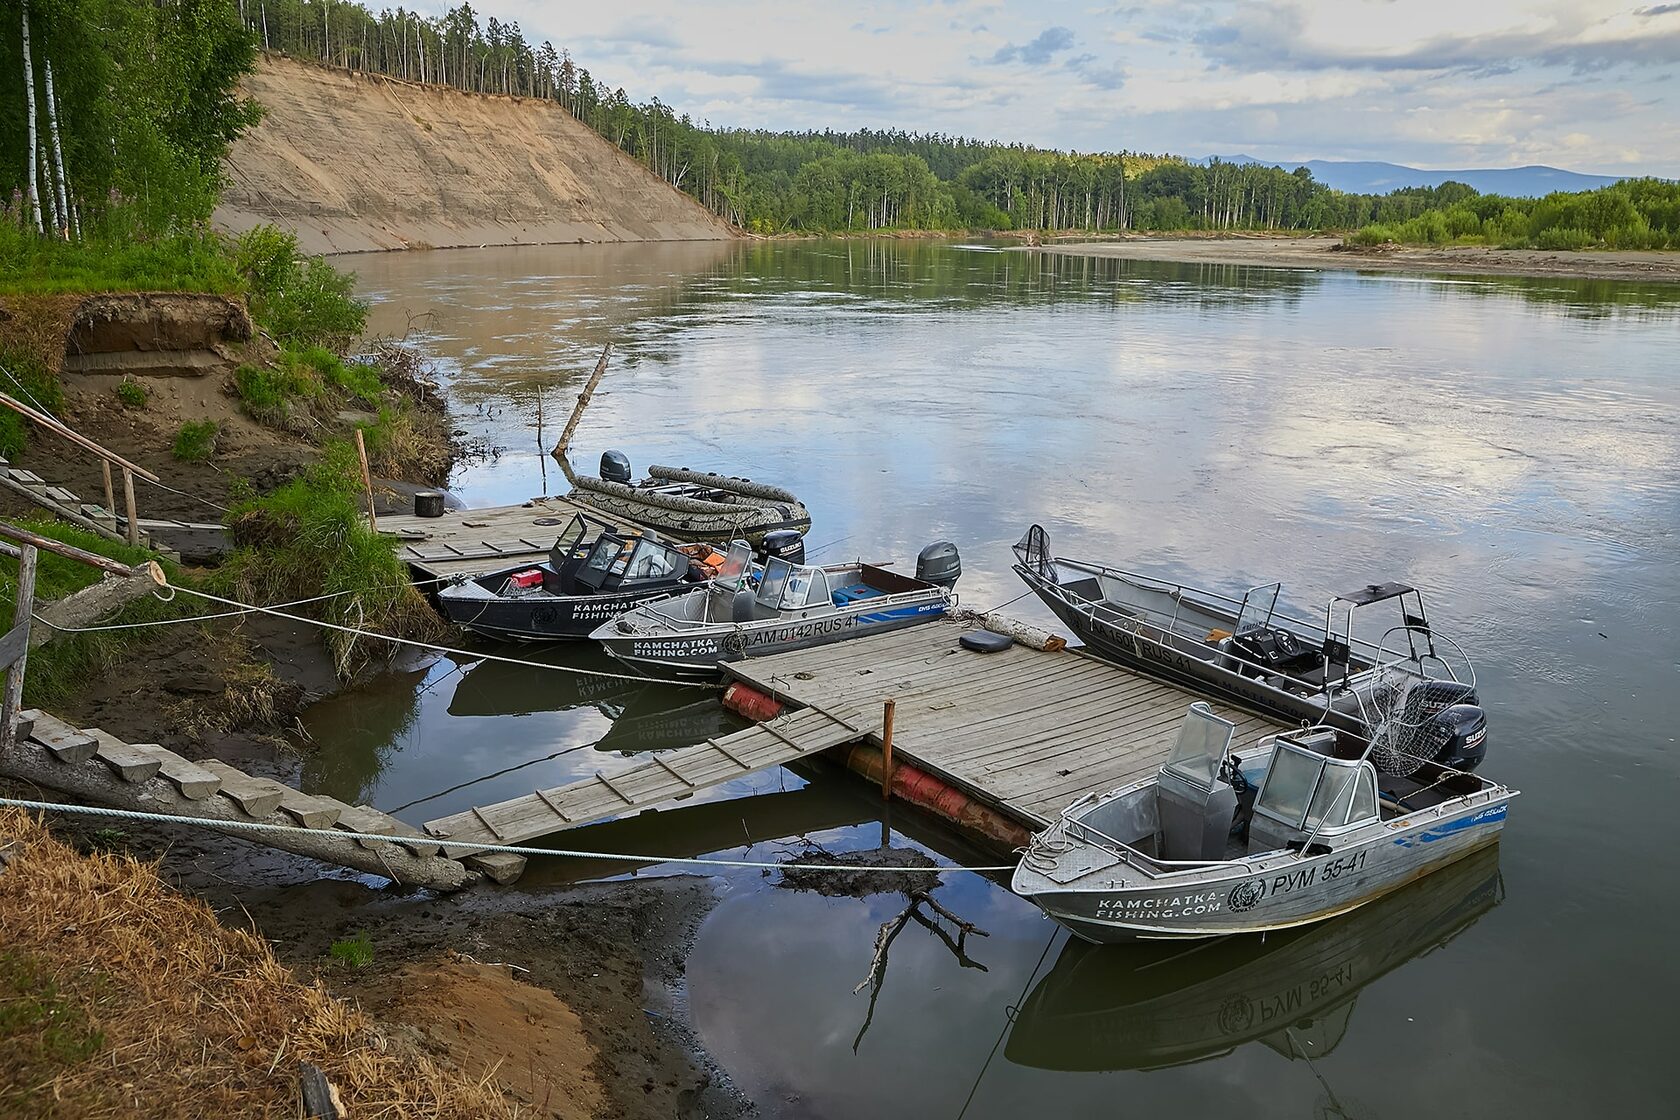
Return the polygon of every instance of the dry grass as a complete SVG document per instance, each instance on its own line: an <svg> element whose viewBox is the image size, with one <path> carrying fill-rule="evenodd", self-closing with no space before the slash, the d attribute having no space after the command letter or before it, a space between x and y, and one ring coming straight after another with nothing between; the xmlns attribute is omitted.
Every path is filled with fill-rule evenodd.
<svg viewBox="0 0 1680 1120"><path fill-rule="evenodd" d="M0 984L0 1115L52 1118L145 1117L296 1117L299 1062L315 1063L338 1090L351 1117L495 1118L517 1116L517 1108L487 1082L468 1079L381 1032L360 1010L293 976L257 936L222 926L207 905L174 892L156 876L154 868L126 856L76 854L20 810L0 810L0 848L12 841L9 865L0 870L0 945L6 953Z"/></svg>

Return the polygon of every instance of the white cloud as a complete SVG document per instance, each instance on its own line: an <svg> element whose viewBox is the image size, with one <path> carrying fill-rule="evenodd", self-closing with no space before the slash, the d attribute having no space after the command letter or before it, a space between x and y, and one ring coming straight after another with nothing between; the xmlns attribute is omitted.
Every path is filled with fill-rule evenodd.
<svg viewBox="0 0 1680 1120"><path fill-rule="evenodd" d="M1579 170L1680 174L1680 3L1620 0L1613 11L1599 0L1340 0L1315 4L1248 0L1137 0L1105 6L1073 0L999 4L944 0L874 0L833 6L752 0L717 0L703 5L627 0L612 5L555 7L537 0L481 0L480 15L518 20L528 36L570 48L580 64L639 101L658 96L681 112L722 125L783 129L885 127L955 133L1069 148L1251 154L1268 158L1378 158L1438 167L1555 163Z"/></svg>

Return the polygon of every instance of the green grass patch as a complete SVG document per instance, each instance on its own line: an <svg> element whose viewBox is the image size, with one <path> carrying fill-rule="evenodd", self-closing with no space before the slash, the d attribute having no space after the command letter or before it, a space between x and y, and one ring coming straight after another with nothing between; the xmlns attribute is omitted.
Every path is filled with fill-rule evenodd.
<svg viewBox="0 0 1680 1120"><path fill-rule="evenodd" d="M208 461L214 453L220 429L214 420L184 422L181 426L171 449L173 457L179 461L196 463Z"/></svg>
<svg viewBox="0 0 1680 1120"><path fill-rule="evenodd" d="M334 942L329 949L329 958L337 963L358 969L366 967L373 962L374 952L369 934L363 930L349 938Z"/></svg>
<svg viewBox="0 0 1680 1120"><path fill-rule="evenodd" d="M282 350L271 366L242 365L235 373L235 386L247 413L259 422L306 435L334 421L339 408L350 403L377 408L386 395L377 367L370 363L346 362L326 347L315 346Z"/></svg>
<svg viewBox="0 0 1680 1120"><path fill-rule="evenodd" d="M28 654L24 698L28 706L52 707L61 705L89 680L121 663L137 636L150 636L149 628L60 635ZM32 532L134 566L157 558L152 552L110 540L51 518L21 520L16 524ZM89 565L39 550L35 591L37 608L97 582L103 574ZM150 595L133 602L102 625L127 625L158 622L203 612L202 602L179 594L169 602ZM14 625L18 588L18 560L0 556L0 631ZM186 582L178 569L164 561L167 578L176 585Z"/></svg>
<svg viewBox="0 0 1680 1120"><path fill-rule="evenodd" d="M125 377L113 390L113 394L121 404L132 409L143 409L148 402L150 394L148 389L131 378Z"/></svg>
<svg viewBox="0 0 1680 1120"><path fill-rule="evenodd" d="M371 531L365 520L359 463L354 447L342 439L324 444L322 457L301 475L263 497L249 496L235 503L229 517L237 548L213 577L215 586L230 598L261 603L325 594L333 597L302 609L325 621L418 640L434 640L444 632L440 620L410 584L409 572L395 554L396 541ZM325 638L341 677L348 679L364 664L391 653L391 645L363 636L328 630Z"/></svg>
<svg viewBox="0 0 1680 1120"><path fill-rule="evenodd" d="M50 294L72 292L149 291L199 291L229 294L241 291L242 278L221 238L208 229L196 227L154 235L135 228L122 236L92 237L76 242L38 236L10 223L0 222L0 294Z"/></svg>
<svg viewBox="0 0 1680 1120"><path fill-rule="evenodd" d="M47 369L39 356L23 346L0 341L0 390L28 404L56 414L62 407L63 401L61 389L57 380ZM30 436L30 422L10 409L0 409L0 458L13 458L27 447Z"/></svg>
<svg viewBox="0 0 1680 1120"><path fill-rule="evenodd" d="M45 961L32 954L14 949L0 949L0 1049L6 1052L7 1084L0 1084L0 1110L12 1115L46 1115L36 1108L51 1110L51 1081L63 1069L89 1060L104 1047L104 1035L92 1025L85 1007L60 989Z"/></svg>

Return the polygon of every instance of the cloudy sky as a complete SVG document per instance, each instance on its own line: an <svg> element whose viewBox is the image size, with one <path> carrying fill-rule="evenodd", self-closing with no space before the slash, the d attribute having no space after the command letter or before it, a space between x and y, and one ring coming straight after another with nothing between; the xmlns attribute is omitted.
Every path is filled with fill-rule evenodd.
<svg viewBox="0 0 1680 1120"><path fill-rule="evenodd" d="M542 0L480 0L480 15L518 21L528 38L569 48L579 63L639 101L656 95L679 111L721 125L783 129L885 127L948 132L1073 149L1252 155L1270 159L1379 159L1425 167L1454 168L1545 163L1583 171L1680 176L1680 2L1607 0L1330 0L1322 2L1040 0L1000 3L947 0L805 3L798 0L722 0L551 4Z"/></svg>

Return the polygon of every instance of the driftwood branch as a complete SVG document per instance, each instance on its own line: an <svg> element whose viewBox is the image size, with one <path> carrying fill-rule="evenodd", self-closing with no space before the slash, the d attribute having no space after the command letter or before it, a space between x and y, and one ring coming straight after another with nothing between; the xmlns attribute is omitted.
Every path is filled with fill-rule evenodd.
<svg viewBox="0 0 1680 1120"><path fill-rule="evenodd" d="M854 995L868 986L870 990L869 1004L865 1019L854 1040L853 1049L855 1054L871 1024L880 992L884 984L891 945L903 928L912 920L934 933L954 955L961 967L987 971L986 966L971 959L966 952L965 942L968 934L984 937L989 936L988 932L958 917L935 900L926 891L918 889L906 893L909 901L905 909L882 925L877 933L871 963L866 977L854 990ZM954 939L938 922L921 912L924 904L937 914L957 927L957 935Z"/></svg>
<svg viewBox="0 0 1680 1120"><path fill-rule="evenodd" d="M611 348L610 342L604 346L598 361L584 387L555 447L551 453L561 466L568 479L575 485L576 477L569 462L569 445L584 412L591 401L594 392L606 370Z"/></svg>

